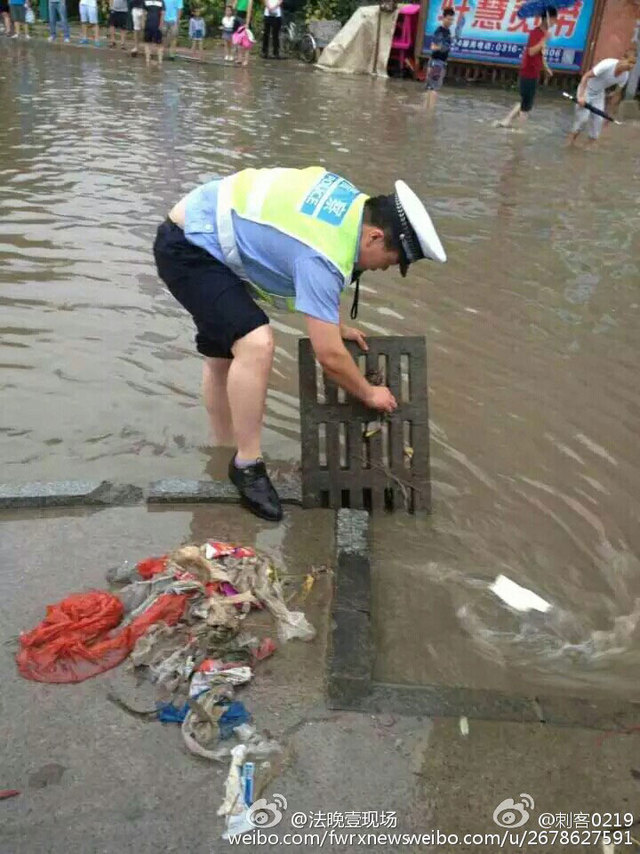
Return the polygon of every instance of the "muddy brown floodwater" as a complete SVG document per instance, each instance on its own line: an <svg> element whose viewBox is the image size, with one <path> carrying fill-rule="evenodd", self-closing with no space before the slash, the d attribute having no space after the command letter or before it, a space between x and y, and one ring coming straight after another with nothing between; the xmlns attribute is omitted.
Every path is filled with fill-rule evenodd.
<svg viewBox="0 0 640 854"><path fill-rule="evenodd" d="M149 71L122 54L0 43L0 268L3 479L17 481L104 476L142 482L172 474L196 478L219 473L224 461L208 447L190 322L155 277L151 249L154 230L174 200L201 181L245 166L325 164L371 193L387 191L402 176L427 200L450 257L448 265L417 264L405 280L393 271L364 276L361 326L371 334L427 335L435 513L428 522L395 516L376 523L381 556L417 578L483 662L514 664L551 682L633 696L640 658L640 512L638 342L640 307L638 188L640 127L631 123L607 131L598 152L587 154L562 148L572 112L559 98L541 99L527 136L490 129L513 99L503 92L447 89L431 119L420 109L421 89L412 83L335 76L285 63L241 69L173 64ZM303 327L299 317L273 317L278 349L268 406L265 452L284 469L299 460L296 343ZM510 612L486 587L499 572L533 590L553 605L548 614ZM428 653L443 663L447 658L435 647Z"/></svg>

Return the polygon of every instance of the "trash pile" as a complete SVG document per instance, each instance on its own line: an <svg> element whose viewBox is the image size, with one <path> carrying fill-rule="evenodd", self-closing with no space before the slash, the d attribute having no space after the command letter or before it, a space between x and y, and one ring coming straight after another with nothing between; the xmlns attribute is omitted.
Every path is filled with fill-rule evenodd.
<svg viewBox="0 0 640 854"><path fill-rule="evenodd" d="M143 668L159 693L156 711L134 713L180 724L185 744L192 754L218 761L232 755L233 735L241 742L243 758L263 759L281 750L276 741L256 730L243 703L235 699L236 688L251 681L256 664L277 650L271 637L260 639L242 630L249 612L266 609L276 621L279 641L294 639L311 640L316 633L302 611L288 610L281 581L272 562L252 549L210 540L199 546L185 546L170 554L149 558L134 565L127 563L106 573L109 584L118 586L117 592L94 591L72 595L54 605L48 606L45 619L31 631L20 636L16 662L23 677L44 682L79 682L117 666L127 658L135 668ZM306 594L314 581L313 573L306 577L302 592Z"/></svg>

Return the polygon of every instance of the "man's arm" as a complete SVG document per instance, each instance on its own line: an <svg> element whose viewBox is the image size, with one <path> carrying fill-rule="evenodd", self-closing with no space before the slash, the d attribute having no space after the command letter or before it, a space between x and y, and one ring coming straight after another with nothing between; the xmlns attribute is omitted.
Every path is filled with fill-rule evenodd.
<svg viewBox="0 0 640 854"><path fill-rule="evenodd" d="M577 99L578 103L582 108L585 104L585 97L586 87L589 79L595 77L593 69L585 73L582 78L579 85L577 92Z"/></svg>
<svg viewBox="0 0 640 854"><path fill-rule="evenodd" d="M339 325L319 320L309 315L305 315L309 337L316 356L325 373L348 393L359 399L368 406L381 411L392 412L397 408L396 400L387 387L381 386L373 386L363 376L345 346L341 337Z"/></svg>

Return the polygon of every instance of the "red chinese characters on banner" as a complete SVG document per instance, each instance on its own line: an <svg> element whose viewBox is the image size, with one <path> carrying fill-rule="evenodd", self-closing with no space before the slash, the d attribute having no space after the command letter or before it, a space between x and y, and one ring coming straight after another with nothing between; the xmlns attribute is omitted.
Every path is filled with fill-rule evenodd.
<svg viewBox="0 0 640 854"><path fill-rule="evenodd" d="M509 4L509 0L478 0L475 11L475 15L472 26L484 30L501 30L506 12Z"/></svg>
<svg viewBox="0 0 640 854"><path fill-rule="evenodd" d="M516 10L511 15L507 28L507 32L521 32L527 34L529 33L539 25L540 20L539 18L531 19L521 19L517 17Z"/></svg>
<svg viewBox="0 0 640 854"><path fill-rule="evenodd" d="M531 19L520 19L517 15L517 11L525 0L521 0L511 14L507 28L507 32L521 32L527 34L540 25L540 18L538 17Z"/></svg>
<svg viewBox="0 0 640 854"><path fill-rule="evenodd" d="M580 0L572 6L565 9L559 10L557 21L553 29L552 36L571 38L574 34L575 29L579 18L582 6Z"/></svg>
<svg viewBox="0 0 640 854"><path fill-rule="evenodd" d="M565 9L559 10L557 21L553 28L551 35L552 39L554 36L572 38L578 21L582 6L581 0L579 0L572 6ZM540 18L538 17L531 19L521 19L517 17L517 9L522 4L518 2L518 5L512 13L508 24L506 28L507 32L521 32L527 34L540 25Z"/></svg>

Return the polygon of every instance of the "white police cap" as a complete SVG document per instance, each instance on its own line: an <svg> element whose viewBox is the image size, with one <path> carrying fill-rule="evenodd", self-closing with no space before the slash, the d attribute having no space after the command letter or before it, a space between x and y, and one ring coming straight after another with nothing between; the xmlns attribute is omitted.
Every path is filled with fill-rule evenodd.
<svg viewBox="0 0 640 854"><path fill-rule="evenodd" d="M406 275L408 265L422 258L436 260L442 263L446 262L447 256L429 215L423 203L404 181L398 180L395 184L395 202L396 212L399 222L399 231L398 238L400 243L401 253L400 267L402 275Z"/></svg>

